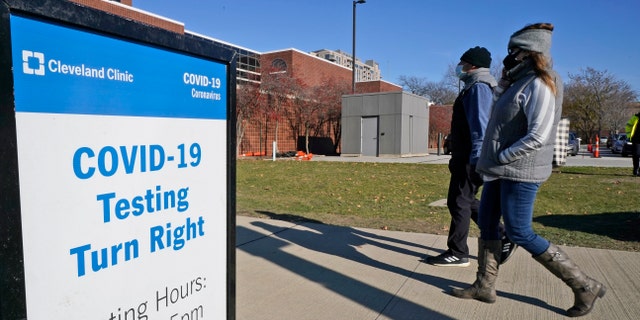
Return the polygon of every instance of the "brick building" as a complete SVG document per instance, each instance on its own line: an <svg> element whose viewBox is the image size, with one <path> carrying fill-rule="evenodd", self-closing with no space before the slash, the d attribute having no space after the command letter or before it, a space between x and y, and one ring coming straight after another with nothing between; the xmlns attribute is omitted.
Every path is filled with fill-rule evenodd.
<svg viewBox="0 0 640 320"><path fill-rule="evenodd" d="M265 72L282 72L293 78L298 79L303 82L305 86L314 87L325 85L330 78L337 83L345 83L350 91L352 73L350 69L314 55L306 53L296 49L286 49L261 54L260 63L262 67L263 77ZM276 138L275 126L272 120L266 119L262 121L247 123L244 132L239 148L239 154L249 154L272 155L272 143ZM278 133L277 150L281 152L305 150L300 144L301 136L295 136L292 130L286 125L278 125ZM397 92L403 91L400 86L384 81L378 81L356 82L356 93ZM326 144L339 144L338 137L330 136L330 130L326 129L327 135L313 137L310 148L312 153L325 153L327 149ZM241 83L237 90L243 90Z"/></svg>
<svg viewBox="0 0 640 320"><path fill-rule="evenodd" d="M109 1L99 0L68 0L71 2L103 11L127 18L149 25L170 31L180 34L184 34L185 32L184 24L170 19L155 15L149 13L135 8L132 5L132 0L113 0Z"/></svg>
<svg viewBox="0 0 640 320"><path fill-rule="evenodd" d="M307 53L294 49L290 49L261 53L202 35L186 31L183 23L137 9L133 5L132 0L69 0L81 5L104 11L179 34L191 34L215 43L220 46L232 49L238 53L237 70L237 90L243 90L247 84L260 85L265 72L272 72L275 68L302 82L309 87L321 86L329 79L337 83L347 83L349 90L345 94L350 93L352 73L351 69L313 53ZM245 126L241 141L237 141L239 154L250 153L270 156L272 152L272 143L276 135L274 123L266 119L262 121L256 121L239 124ZM282 152L301 150L300 143L300 137L295 135L289 126L281 124L278 128L278 150ZM356 93L396 92L403 91L401 87L392 83L380 80L356 82ZM313 137L314 141L319 141L326 144L328 140L335 145L339 145L339 137L332 137L328 135ZM367 61L367 65L378 66L374 61Z"/></svg>

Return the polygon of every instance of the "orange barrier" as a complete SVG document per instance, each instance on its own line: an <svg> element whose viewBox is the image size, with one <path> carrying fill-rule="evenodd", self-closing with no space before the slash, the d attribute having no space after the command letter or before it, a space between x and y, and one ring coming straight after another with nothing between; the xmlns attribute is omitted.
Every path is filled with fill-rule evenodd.
<svg viewBox="0 0 640 320"><path fill-rule="evenodd" d="M314 155L310 153L308 154L302 151L298 151L296 154L296 158L297 160L306 161L311 160L313 156Z"/></svg>
<svg viewBox="0 0 640 320"><path fill-rule="evenodd" d="M266 156L266 152L264 151L260 152L247 152L240 155L243 156L248 156L246 157L253 156Z"/></svg>

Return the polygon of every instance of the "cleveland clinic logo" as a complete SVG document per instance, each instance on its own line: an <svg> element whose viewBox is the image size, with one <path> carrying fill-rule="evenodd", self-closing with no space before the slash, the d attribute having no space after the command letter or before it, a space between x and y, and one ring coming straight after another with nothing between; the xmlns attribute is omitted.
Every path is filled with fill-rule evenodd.
<svg viewBox="0 0 640 320"><path fill-rule="evenodd" d="M45 63L44 54L40 52L34 52L26 50L22 50L23 66L23 71L25 74L44 75L45 73Z"/></svg>
<svg viewBox="0 0 640 320"><path fill-rule="evenodd" d="M26 50L22 50L23 68L23 74L45 76L45 68L52 73L69 76L102 79L113 81L134 83L134 75L126 70L121 70L117 68L102 66L94 66L83 63L68 62L55 58L45 61L44 53Z"/></svg>

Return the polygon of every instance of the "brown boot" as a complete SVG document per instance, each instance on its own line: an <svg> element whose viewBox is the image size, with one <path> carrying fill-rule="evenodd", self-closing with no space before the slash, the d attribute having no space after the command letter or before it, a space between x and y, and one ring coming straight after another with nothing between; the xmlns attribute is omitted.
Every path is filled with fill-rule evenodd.
<svg viewBox="0 0 640 320"><path fill-rule="evenodd" d="M603 297L606 292L606 288L602 283L590 278L580 270L578 266L570 260L566 253L552 243L545 252L534 258L556 276L565 282L574 291L574 304L571 308L567 310L567 315L571 317L576 317L588 314L592 309L596 299Z"/></svg>
<svg viewBox="0 0 640 320"><path fill-rule="evenodd" d="M499 260L501 255L502 247L500 240L492 240L486 241L478 238L478 264L477 279L471 286L465 289L453 289L451 294L457 297L465 299L474 299L488 303L494 303L496 299L495 282L498 274Z"/></svg>

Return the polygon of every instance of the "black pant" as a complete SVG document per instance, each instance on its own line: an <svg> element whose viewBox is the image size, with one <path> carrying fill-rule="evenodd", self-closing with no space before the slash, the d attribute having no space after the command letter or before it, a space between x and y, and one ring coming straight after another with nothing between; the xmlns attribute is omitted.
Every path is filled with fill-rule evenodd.
<svg viewBox="0 0 640 320"><path fill-rule="evenodd" d="M451 175L447 199L447 206L451 216L451 220L447 243L449 250L456 256L462 258L468 256L469 250L467 240L469 232L470 222L472 219L477 225L478 211L480 201L476 198L479 190L483 183L482 177L475 170L475 166L468 163L455 161L453 157L449 163L449 169ZM500 224L500 230L504 235L504 225Z"/></svg>
<svg viewBox="0 0 640 320"><path fill-rule="evenodd" d="M632 150L631 150L633 169L633 174L636 175L640 175L639 169L640 161L640 143L632 143Z"/></svg>

